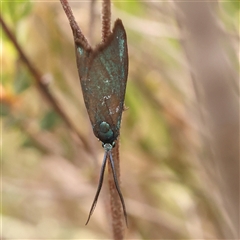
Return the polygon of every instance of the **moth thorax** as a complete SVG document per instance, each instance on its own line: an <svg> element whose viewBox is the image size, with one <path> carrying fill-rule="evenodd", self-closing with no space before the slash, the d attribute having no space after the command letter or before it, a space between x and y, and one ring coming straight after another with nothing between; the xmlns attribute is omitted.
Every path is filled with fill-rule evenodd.
<svg viewBox="0 0 240 240"><path fill-rule="evenodd" d="M104 143L108 142L112 139L114 134L109 124L109 123L103 121L103 122L100 123L99 128L99 136L100 140Z"/></svg>

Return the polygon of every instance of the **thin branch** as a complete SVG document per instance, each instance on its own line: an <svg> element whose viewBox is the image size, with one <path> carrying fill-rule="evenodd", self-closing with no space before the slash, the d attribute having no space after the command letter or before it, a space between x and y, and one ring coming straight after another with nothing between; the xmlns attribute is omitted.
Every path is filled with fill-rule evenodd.
<svg viewBox="0 0 240 240"><path fill-rule="evenodd" d="M111 207L112 223L113 238L116 240L120 240L124 239L123 215L123 213L120 199L116 188L114 178L113 178L111 165L108 161L109 184L110 202ZM111 1L109 0L105 0L103 1L102 10L102 42L106 41L111 32ZM115 146L112 150L112 154L116 172L119 183L120 185L120 168L119 147L119 140L117 140Z"/></svg>
<svg viewBox="0 0 240 240"><path fill-rule="evenodd" d="M67 0L60 0L60 1L67 16L69 20L69 22L73 32L74 40L76 42L80 42L84 45L85 49L90 48L91 48L87 40L83 34L82 34L81 30L76 22L70 6Z"/></svg>
<svg viewBox="0 0 240 240"><path fill-rule="evenodd" d="M111 1L109 0L104 0L102 6L102 42L105 42L109 35L110 35L111 31Z"/></svg>
<svg viewBox="0 0 240 240"><path fill-rule="evenodd" d="M72 131L72 132L76 133L81 140L86 150L86 151L91 152L91 149L89 145L83 136L79 133L77 129L70 120L56 99L50 92L47 86L42 80L42 74L36 69L31 61L30 61L20 45L19 44L16 38L2 18L2 16L0 16L0 22L2 26L4 31L13 44L22 60L26 65L29 70L33 76L37 85L38 89L49 103L50 103L55 110L61 117L65 123Z"/></svg>
<svg viewBox="0 0 240 240"><path fill-rule="evenodd" d="M123 214L121 202L118 193L116 189L111 166L108 160L108 167L109 185L110 201L112 220L112 226L113 236L114 240L120 240L124 239L124 231ZM115 146L112 150L112 154L115 168L119 184L120 184L120 171L119 144L119 140L115 141Z"/></svg>
<svg viewBox="0 0 240 240"><path fill-rule="evenodd" d="M88 38L90 42L91 43L93 39L93 34L95 26L96 15L95 10L96 4L96 0L91 0L90 7L90 16L89 25L88 36L89 36Z"/></svg>

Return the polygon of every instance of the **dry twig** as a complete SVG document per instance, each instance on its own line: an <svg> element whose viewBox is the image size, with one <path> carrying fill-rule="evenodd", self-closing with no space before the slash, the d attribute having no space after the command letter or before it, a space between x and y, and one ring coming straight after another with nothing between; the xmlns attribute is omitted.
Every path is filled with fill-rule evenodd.
<svg viewBox="0 0 240 240"><path fill-rule="evenodd" d="M55 110L61 117L66 124L72 131L74 133L76 133L81 140L83 144L86 151L91 152L91 149L88 143L85 139L79 132L77 129L70 120L63 109L62 108L56 98L52 95L47 86L42 79L42 74L35 68L33 64L29 59L22 48L17 41L16 37L14 35L9 28L5 22L2 18L2 16L0 16L0 22L2 26L4 31L13 44L17 51L21 59L26 65L29 70L33 76L37 85L38 89L45 98L52 106Z"/></svg>

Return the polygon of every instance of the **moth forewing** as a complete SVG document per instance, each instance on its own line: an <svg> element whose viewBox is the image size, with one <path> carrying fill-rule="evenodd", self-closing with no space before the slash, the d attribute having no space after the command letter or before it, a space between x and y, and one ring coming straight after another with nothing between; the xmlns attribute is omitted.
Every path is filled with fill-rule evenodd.
<svg viewBox="0 0 240 240"><path fill-rule="evenodd" d="M127 43L125 30L122 24L121 20L116 20L113 31L105 42L101 44L89 54L85 72L80 69L81 82L85 103L94 132L95 136L101 140L99 133L100 122L107 122L114 134L115 139L118 137L125 94L128 69L128 64Z"/></svg>

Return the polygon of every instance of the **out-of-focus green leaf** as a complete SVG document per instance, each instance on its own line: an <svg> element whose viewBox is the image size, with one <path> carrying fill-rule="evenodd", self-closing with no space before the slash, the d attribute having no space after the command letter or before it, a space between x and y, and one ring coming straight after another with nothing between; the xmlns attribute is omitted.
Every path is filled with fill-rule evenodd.
<svg viewBox="0 0 240 240"><path fill-rule="evenodd" d="M3 103L1 105L0 112L0 116L3 117L8 115L10 110L8 105Z"/></svg>
<svg viewBox="0 0 240 240"><path fill-rule="evenodd" d="M52 111L49 111L45 114L40 123L41 129L48 130L52 129L57 126L60 120L59 121L59 117L54 111L50 110Z"/></svg>
<svg viewBox="0 0 240 240"><path fill-rule="evenodd" d="M145 14L145 10L141 2L139 1L132 2L134 1L129 2L129 4L126 4L126 2L122 1L117 2L113 1L114 4L117 8L122 9L127 12L133 15L140 15Z"/></svg>
<svg viewBox="0 0 240 240"><path fill-rule="evenodd" d="M220 14L222 15L221 17L224 22L226 25L228 30L232 29L231 30L235 31L236 27L239 28L239 23L240 5L239 1L220 1L220 3L223 9L224 14Z"/></svg>
<svg viewBox="0 0 240 240"><path fill-rule="evenodd" d="M23 18L27 16L30 12L32 8L32 3L28 0L22 2L16 1L8 1L1 3L2 5L2 13L4 13L4 17L10 18L13 23L16 23Z"/></svg>
<svg viewBox="0 0 240 240"><path fill-rule="evenodd" d="M23 70L24 71L19 71L17 75L14 80L14 89L15 93L20 93L27 89L31 86L31 79L30 81L29 76L27 72Z"/></svg>
<svg viewBox="0 0 240 240"><path fill-rule="evenodd" d="M223 1L223 2L225 6L225 7L229 9L229 12L235 12L240 10L240 2L238 1Z"/></svg>

